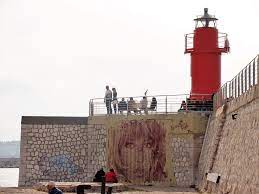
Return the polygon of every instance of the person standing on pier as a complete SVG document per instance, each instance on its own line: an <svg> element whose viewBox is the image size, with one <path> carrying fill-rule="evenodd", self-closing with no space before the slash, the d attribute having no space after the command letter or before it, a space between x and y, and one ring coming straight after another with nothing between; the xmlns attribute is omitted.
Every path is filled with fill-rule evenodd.
<svg viewBox="0 0 259 194"><path fill-rule="evenodd" d="M118 101L117 96L117 92L115 88L112 88L112 93L113 97L112 102L114 110L114 114L118 113L117 112L117 107Z"/></svg>
<svg viewBox="0 0 259 194"><path fill-rule="evenodd" d="M107 114L112 114L111 101L112 103L112 91L110 90L108 84L106 87L105 98L104 96L104 101L106 105L107 110Z"/></svg>

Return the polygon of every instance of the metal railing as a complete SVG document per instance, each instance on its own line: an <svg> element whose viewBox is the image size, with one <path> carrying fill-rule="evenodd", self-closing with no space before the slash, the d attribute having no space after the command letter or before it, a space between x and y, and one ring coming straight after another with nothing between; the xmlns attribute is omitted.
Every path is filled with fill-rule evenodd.
<svg viewBox="0 0 259 194"><path fill-rule="evenodd" d="M194 47L194 43L193 45L194 39L193 41L194 37L194 33L188 33L190 34L186 34L185 37L185 52L187 52L187 50L192 50Z"/></svg>
<svg viewBox="0 0 259 194"><path fill-rule="evenodd" d="M246 92L253 86L258 84L259 70L259 55L257 55L252 61L235 76L232 80L225 83L219 90L215 95L214 102L215 102L215 106L216 108L221 106L228 101L232 100L232 99L236 98Z"/></svg>
<svg viewBox="0 0 259 194"><path fill-rule="evenodd" d="M185 53L189 52L194 50L194 33L190 33L185 35ZM223 33L219 32L218 35L218 48L221 49L229 49L229 45L225 45L230 43L228 43L228 35L225 33Z"/></svg>
<svg viewBox="0 0 259 194"><path fill-rule="evenodd" d="M127 115L134 114L132 115L149 114L167 114L181 112L200 111L205 112L203 111L210 112L213 108L213 104L212 100L205 100L206 99L210 99L211 95L208 96L203 94L204 100L200 100L189 99L190 94L181 94L177 95L167 95L147 96L125 97L120 97L116 100L100 98L91 99L89 102L89 116L112 114L118 114ZM198 94L194 96L202 95Z"/></svg>
<svg viewBox="0 0 259 194"><path fill-rule="evenodd" d="M226 45L226 40L228 40L228 36L227 33L225 33L219 32L218 35L218 48L225 48L226 46L229 47L229 45Z"/></svg>

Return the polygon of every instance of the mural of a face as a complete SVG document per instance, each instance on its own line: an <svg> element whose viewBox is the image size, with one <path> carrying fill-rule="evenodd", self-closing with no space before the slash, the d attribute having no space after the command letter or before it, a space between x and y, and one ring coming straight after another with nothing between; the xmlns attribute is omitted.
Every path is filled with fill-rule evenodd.
<svg viewBox="0 0 259 194"><path fill-rule="evenodd" d="M108 141L112 141L109 144L110 153L108 157L110 165L116 168L117 172L122 175L127 181L136 183L140 183L156 181L162 181L165 177L164 167L166 162L165 143L165 130L157 121L153 120L133 120L129 121L124 121L122 122L119 130L113 131Z"/></svg>

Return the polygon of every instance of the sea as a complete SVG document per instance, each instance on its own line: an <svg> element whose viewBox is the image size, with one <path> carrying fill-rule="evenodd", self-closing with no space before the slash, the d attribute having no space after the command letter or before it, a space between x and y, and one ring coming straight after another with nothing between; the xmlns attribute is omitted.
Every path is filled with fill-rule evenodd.
<svg viewBox="0 0 259 194"><path fill-rule="evenodd" d="M19 168L0 168L0 187L18 187Z"/></svg>

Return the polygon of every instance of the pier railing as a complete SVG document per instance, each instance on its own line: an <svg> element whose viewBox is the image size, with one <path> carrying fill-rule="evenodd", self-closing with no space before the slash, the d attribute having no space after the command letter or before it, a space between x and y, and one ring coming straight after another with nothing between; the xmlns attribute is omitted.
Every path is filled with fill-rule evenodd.
<svg viewBox="0 0 259 194"><path fill-rule="evenodd" d="M166 95L146 96L124 97L118 97L117 100L100 98L91 99L89 102L89 116L112 114L130 115L151 114L171 114L179 112L203 111L212 112L213 104L212 100L205 100L206 99L211 99L211 95L208 96L204 94L198 94L194 96L198 96L201 95L205 98L202 100L189 99L190 94L181 94L177 95Z"/></svg>
<svg viewBox="0 0 259 194"><path fill-rule="evenodd" d="M225 83L215 95L214 100L214 104L215 108L222 106L226 102L238 97L249 90L251 87L258 84L259 72L259 55L257 55L253 60L248 63L248 65L243 68L232 80Z"/></svg>

